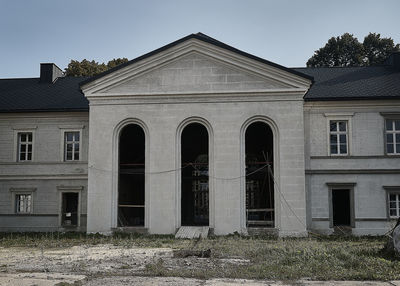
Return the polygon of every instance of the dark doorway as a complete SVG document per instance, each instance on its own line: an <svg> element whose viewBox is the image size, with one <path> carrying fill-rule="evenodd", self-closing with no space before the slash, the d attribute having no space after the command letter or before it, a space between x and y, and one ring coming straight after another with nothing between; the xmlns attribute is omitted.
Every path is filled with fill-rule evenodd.
<svg viewBox="0 0 400 286"><path fill-rule="evenodd" d="M351 226L351 217L350 194L350 190L346 189L335 189L337 190L332 190L332 208L333 222L333 226Z"/></svg>
<svg viewBox="0 0 400 286"><path fill-rule="evenodd" d="M118 226L122 227L127 226L144 226L145 198L145 135L143 130L139 125L131 124L123 128L120 135L119 148L119 161L118 202Z"/></svg>
<svg viewBox="0 0 400 286"><path fill-rule="evenodd" d="M245 151L246 173L246 222L248 227L274 227L274 183L273 172L274 168L273 163L273 134L271 129L266 123L260 122L255 122L248 126L245 135Z"/></svg>
<svg viewBox="0 0 400 286"><path fill-rule="evenodd" d="M66 226L67 227L69 226L74 227L78 226L78 212L79 194L77 193L62 193L62 217L61 222L62 226Z"/></svg>
<svg viewBox="0 0 400 286"><path fill-rule="evenodd" d="M181 137L181 174L182 179L181 184L181 225L186 226L192 226L196 225L207 226L209 225L209 180L208 176L209 166L208 156L209 152L208 140L208 134L207 130L202 124L196 123L191 123L184 128Z"/></svg>

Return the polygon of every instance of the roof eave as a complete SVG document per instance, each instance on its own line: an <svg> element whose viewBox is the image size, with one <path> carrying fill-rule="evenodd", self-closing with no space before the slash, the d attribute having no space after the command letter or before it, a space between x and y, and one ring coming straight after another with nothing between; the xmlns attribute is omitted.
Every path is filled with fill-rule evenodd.
<svg viewBox="0 0 400 286"><path fill-rule="evenodd" d="M367 96L361 97L337 97L317 98L310 98L304 97L304 101L308 101L306 102L313 101L348 101L367 100L400 100L400 95L398 96L377 96L365 97Z"/></svg>
<svg viewBox="0 0 400 286"><path fill-rule="evenodd" d="M30 113L47 112L89 112L89 108L70 108L72 109L64 108L56 108L54 109L14 109L0 110L0 113L27 113L32 112Z"/></svg>

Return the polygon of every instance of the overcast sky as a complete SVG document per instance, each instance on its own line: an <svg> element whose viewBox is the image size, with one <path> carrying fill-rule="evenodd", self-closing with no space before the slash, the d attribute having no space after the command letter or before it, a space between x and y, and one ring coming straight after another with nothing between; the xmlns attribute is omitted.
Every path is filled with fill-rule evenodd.
<svg viewBox="0 0 400 286"><path fill-rule="evenodd" d="M305 66L307 59L331 37L341 35L346 32L352 33L361 41L370 32L380 33L384 37L391 37L396 43L400 43L400 0L394 0L290 0L200 0L196 1L188 0L114 0L110 1L96 0L38 0L34 1L0 0L0 78L31 77L39 76L39 63L44 62L55 62L60 68L65 69L71 59L78 60L86 59L105 63L113 58L124 57L132 59L192 33L202 32L227 44L244 51L288 67L296 67Z"/></svg>

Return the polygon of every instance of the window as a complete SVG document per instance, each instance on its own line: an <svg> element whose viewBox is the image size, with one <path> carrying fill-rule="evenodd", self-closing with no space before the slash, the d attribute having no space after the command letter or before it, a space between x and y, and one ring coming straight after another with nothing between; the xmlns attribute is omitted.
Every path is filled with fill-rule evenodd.
<svg viewBox="0 0 400 286"><path fill-rule="evenodd" d="M32 161L33 149L33 133L31 132L21 132L19 133L18 134L18 161Z"/></svg>
<svg viewBox="0 0 400 286"><path fill-rule="evenodd" d="M392 218L396 218L400 216L400 193L389 193L389 216Z"/></svg>
<svg viewBox="0 0 400 286"><path fill-rule="evenodd" d="M333 155L347 155L348 153L348 121L336 120L331 120L329 123L329 131L330 129L329 138L330 154Z"/></svg>
<svg viewBox="0 0 400 286"><path fill-rule="evenodd" d="M386 143L386 153L389 154L400 154L400 119L386 119L385 123Z"/></svg>
<svg viewBox="0 0 400 286"><path fill-rule="evenodd" d="M16 194L15 201L16 205L15 212L18 213L24 214L25 213L31 213L32 205L32 195L30 194Z"/></svg>
<svg viewBox="0 0 400 286"><path fill-rule="evenodd" d="M64 160L67 161L75 161L80 159L80 133L79 131L75 131L71 132L67 131L69 132L64 132Z"/></svg>

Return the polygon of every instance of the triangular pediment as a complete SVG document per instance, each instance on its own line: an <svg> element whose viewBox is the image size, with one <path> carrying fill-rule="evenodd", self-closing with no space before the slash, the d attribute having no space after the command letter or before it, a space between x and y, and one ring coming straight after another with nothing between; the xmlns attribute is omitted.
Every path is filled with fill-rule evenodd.
<svg viewBox="0 0 400 286"><path fill-rule="evenodd" d="M80 85L86 97L97 97L147 95L210 94L249 93L259 92L264 93L306 93L312 81L297 72L237 50L219 42L195 35L191 35L129 62L121 66L94 77Z"/></svg>
<svg viewBox="0 0 400 286"><path fill-rule="evenodd" d="M197 52L192 52L154 69L134 76L104 89L100 93L123 94L150 94L155 93L159 94L180 93L203 93L237 91L253 91L290 88L291 86L270 78L261 76L246 70L236 67L232 64L221 62L210 57Z"/></svg>

